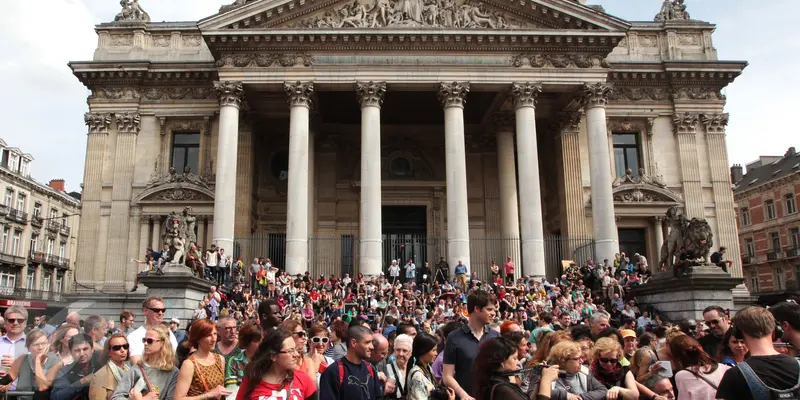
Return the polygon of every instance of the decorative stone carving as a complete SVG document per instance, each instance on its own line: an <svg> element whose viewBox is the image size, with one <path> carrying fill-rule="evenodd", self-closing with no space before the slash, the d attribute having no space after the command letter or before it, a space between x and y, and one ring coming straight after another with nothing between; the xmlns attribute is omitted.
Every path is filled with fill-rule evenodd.
<svg viewBox="0 0 800 400"><path fill-rule="evenodd" d="M314 85L313 82L302 82L298 81L294 83L284 83L284 92L286 93L288 102L290 107L297 106L302 106L310 108L313 106Z"/></svg>
<svg viewBox="0 0 800 400"><path fill-rule="evenodd" d="M89 133L103 133L107 134L109 128L112 121L111 114L95 113L86 113L84 117L85 124L89 127Z"/></svg>
<svg viewBox="0 0 800 400"><path fill-rule="evenodd" d="M171 37L167 35L158 35L152 37L152 41L154 46L157 47L170 47L171 43Z"/></svg>
<svg viewBox="0 0 800 400"><path fill-rule="evenodd" d="M705 125L707 134L724 134L729 118L729 113L722 113L718 114L700 114L700 121Z"/></svg>
<svg viewBox="0 0 800 400"><path fill-rule="evenodd" d="M644 121L640 120L636 120L626 119L622 120L607 118L607 129L609 134L616 133L636 133L643 132L647 130Z"/></svg>
<svg viewBox="0 0 800 400"><path fill-rule="evenodd" d="M646 184L656 186L660 188L666 188L666 185L661 176L650 175L646 174L644 168L639 168L637 176L632 175L632 171L629 167L624 176L618 178L612 183L612 187L617 187L630 184L636 185L641 184Z"/></svg>
<svg viewBox="0 0 800 400"><path fill-rule="evenodd" d="M137 100L142 96L137 88L125 87L99 87L92 89L92 94L89 99L125 100Z"/></svg>
<svg viewBox="0 0 800 400"><path fill-rule="evenodd" d="M526 82L522 83L518 82L513 82L511 88L511 93L515 108L528 107L535 107L538 94L542 91L542 87L541 83L536 83Z"/></svg>
<svg viewBox="0 0 800 400"><path fill-rule="evenodd" d="M608 104L609 95L614 91L612 85L605 83L597 83L593 84L585 83L584 84L581 90L583 99L583 103L587 108L598 107L604 107Z"/></svg>
<svg viewBox="0 0 800 400"><path fill-rule="evenodd" d="M592 55L574 54L530 54L524 53L513 57L511 60L512 66L517 67L529 66L535 68L556 68L560 69L567 68L608 68L609 66L603 55L599 54Z"/></svg>
<svg viewBox="0 0 800 400"><path fill-rule="evenodd" d="M182 121L177 121L169 123L169 130L173 132L204 132L205 128L203 121L197 120L184 120Z"/></svg>
<svg viewBox="0 0 800 400"><path fill-rule="evenodd" d="M110 45L117 47L132 46L133 42L133 35L117 34L113 34L115 35L110 35Z"/></svg>
<svg viewBox="0 0 800 400"><path fill-rule="evenodd" d="M648 100L661 101L669 99L669 89L660 87L632 87L622 86L620 87L615 87L613 92L609 96L609 100L620 101L637 101Z"/></svg>
<svg viewBox="0 0 800 400"><path fill-rule="evenodd" d="M492 121L495 131L496 132L513 131L515 124L515 114L508 112L498 112L493 114L492 115Z"/></svg>
<svg viewBox="0 0 800 400"><path fill-rule="evenodd" d="M177 100L184 99L207 100L216 99L216 93L212 92L212 89L207 87L159 87L145 89L142 94L145 99L154 101L159 100Z"/></svg>
<svg viewBox="0 0 800 400"><path fill-rule="evenodd" d="M680 260L681 253L693 254L696 257L701 257L707 262L710 251L713 246L713 235L708 222L704 219L693 218L690 220L684 215L678 213L677 207L670 207L666 213L666 221L669 227L669 232L662 245L660 253L662 258L659 261L659 266L665 266L668 270L672 268L676 261Z"/></svg>
<svg viewBox="0 0 800 400"><path fill-rule="evenodd" d="M659 13L655 15L654 20L659 21L685 20L689 20L690 16L686 9L687 8L683 0L664 0L662 7Z"/></svg>
<svg viewBox="0 0 800 400"><path fill-rule="evenodd" d="M202 43L202 37L200 36L182 36L182 42L184 47L200 47Z"/></svg>
<svg viewBox="0 0 800 400"><path fill-rule="evenodd" d="M234 82L226 81L222 82L216 81L214 84L214 89L218 96L220 107L227 106L231 106L239 108L241 106L244 94L242 82Z"/></svg>
<svg viewBox="0 0 800 400"><path fill-rule="evenodd" d="M156 187L173 183L187 184L196 186L210 191L212 183L207 181L201 177L191 172L190 168L187 167L182 174L179 174L174 167L171 166L167 174L151 181L147 186L145 190Z"/></svg>
<svg viewBox="0 0 800 400"><path fill-rule="evenodd" d="M697 125L699 121L699 115L694 113L678 113L673 118L673 122L675 126L675 134L695 134Z"/></svg>
<svg viewBox="0 0 800 400"><path fill-rule="evenodd" d="M678 44L682 46L700 46L701 42L701 36L698 34L678 34Z"/></svg>
<svg viewBox="0 0 800 400"><path fill-rule="evenodd" d="M314 61L313 56L303 53L231 53L223 54L216 62L216 67L236 67L240 68L257 66L264 68L274 66L289 67L300 66L309 67L313 66Z"/></svg>
<svg viewBox="0 0 800 400"><path fill-rule="evenodd" d="M519 27L509 22L505 14L499 11L487 9L482 2L473 3L469 0L458 6L455 0L371 0L372 4L363 4L358 0L354 0L334 11L328 11L323 14L304 20L295 26L295 28L328 28L332 29L349 28L412 27L496 29L506 29Z"/></svg>
<svg viewBox="0 0 800 400"><path fill-rule="evenodd" d="M583 113L579 111L575 111L571 112L563 112L559 113L558 118L558 128L562 131L566 133L578 133L580 130L580 125L582 121L583 117Z"/></svg>
<svg viewBox="0 0 800 400"><path fill-rule="evenodd" d="M638 39L640 47L649 48L654 48L658 47L658 36L654 35L640 35Z"/></svg>
<svg viewBox="0 0 800 400"><path fill-rule="evenodd" d="M247 4L247 3L255 1L256 0L235 0L234 2L228 5L224 5L220 8L219 12L222 13L238 8Z"/></svg>
<svg viewBox="0 0 800 400"><path fill-rule="evenodd" d="M118 133L131 133L138 134L140 129L140 125L141 119L138 113L134 114L130 113L119 113L115 115L116 119Z"/></svg>
<svg viewBox="0 0 800 400"><path fill-rule="evenodd" d="M386 82L376 82L370 81L368 82L356 82L355 87L359 103L362 108L369 106L380 107L383 102L386 90Z"/></svg>
<svg viewBox="0 0 800 400"><path fill-rule="evenodd" d="M443 108L452 107L463 107L466 101L466 97L469 92L470 88L469 82L460 82L446 83L442 82L439 87L438 96Z"/></svg>
<svg viewBox="0 0 800 400"><path fill-rule="evenodd" d="M718 88L684 87L680 88L676 89L672 96L676 100L725 100L725 97Z"/></svg>
<svg viewBox="0 0 800 400"><path fill-rule="evenodd" d="M115 16L115 22L143 22L145 23L150 22L150 15L144 11L139 4L138 0L121 0L120 3L122 10Z"/></svg>

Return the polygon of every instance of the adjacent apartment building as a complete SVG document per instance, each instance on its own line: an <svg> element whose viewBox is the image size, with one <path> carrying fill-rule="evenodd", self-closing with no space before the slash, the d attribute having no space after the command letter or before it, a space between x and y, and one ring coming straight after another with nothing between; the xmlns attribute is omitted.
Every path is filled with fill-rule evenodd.
<svg viewBox="0 0 800 400"><path fill-rule="evenodd" d="M792 146L783 156L763 156L745 166L735 165L731 168L731 178L735 185L734 198L737 208L737 219L744 277L750 293L759 296L759 302L770 303L795 296L800 288L798 281L800 274L800 214L797 209L800 198L800 155Z"/></svg>
<svg viewBox="0 0 800 400"><path fill-rule="evenodd" d="M33 156L15 147L8 146L4 140L0 139L0 198L0 310L14 304L19 304L33 310L57 309L65 305L62 294L70 288L76 248L80 208L80 193L66 193L64 180L53 179L46 185L38 182L30 176Z"/></svg>

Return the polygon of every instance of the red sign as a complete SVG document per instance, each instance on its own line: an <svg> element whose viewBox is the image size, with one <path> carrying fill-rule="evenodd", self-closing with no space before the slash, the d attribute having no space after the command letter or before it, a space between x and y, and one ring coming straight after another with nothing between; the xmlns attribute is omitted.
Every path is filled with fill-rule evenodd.
<svg viewBox="0 0 800 400"><path fill-rule="evenodd" d="M0 299L0 307L10 307L16 305L22 306L27 309L36 310L46 310L47 304L43 302L37 302L21 300Z"/></svg>

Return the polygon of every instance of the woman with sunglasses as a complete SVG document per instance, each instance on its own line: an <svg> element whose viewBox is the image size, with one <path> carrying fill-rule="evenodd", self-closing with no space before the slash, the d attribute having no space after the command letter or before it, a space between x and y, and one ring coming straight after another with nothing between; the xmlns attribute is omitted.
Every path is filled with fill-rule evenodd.
<svg viewBox="0 0 800 400"><path fill-rule="evenodd" d="M306 357L308 361L306 372L318 385L321 375L328 366L335 362L333 359L324 355L324 353L328 346L330 340L328 331L325 324L316 324L311 326L308 332L310 337L308 344L309 349Z"/></svg>
<svg viewBox="0 0 800 400"><path fill-rule="evenodd" d="M46 334L41 329L35 328L26 334L25 345L29 353L18 357L13 363L5 376L0 380L4 386L0 386L0 392L7 392L12 390L12 382L16 381L16 387L11 391L28 392L46 391L50 385L45 373L55 364L56 360L49 359L47 355L47 350L49 346L49 342ZM32 400L32 396L21 396L17 399L24 400Z"/></svg>
<svg viewBox="0 0 800 400"><path fill-rule="evenodd" d="M593 353L594 362L590 365L590 374L605 386L608 390L606 395L609 400L621 399L628 400L634 400L639 398L639 393L636 384L635 378L628 366L622 366L620 360L624 355L621 346L617 340L610 338L601 338L596 342Z"/></svg>
<svg viewBox="0 0 800 400"><path fill-rule="evenodd" d="M281 328L286 330L291 333L295 343L295 345L298 350L298 354L296 358L296 365L295 369L305 371L308 375L309 371L309 359L304 356L308 339L307 340L307 335L302 325L298 320L292 319L286 319L278 326Z"/></svg>
<svg viewBox="0 0 800 400"><path fill-rule="evenodd" d="M216 324L207 319L200 319L193 323L189 331L189 338L183 345L188 348L197 348L196 352L185 361L181 367L174 398L178 400L215 400L228 396L232 392L224 388L225 366L224 357L213 352L217 339Z"/></svg>
<svg viewBox="0 0 800 400"><path fill-rule="evenodd" d="M229 359L226 369L225 387L232 391L236 390L241 384L244 376L246 366L254 357L258 347L262 339L262 330L256 321L247 321L240 329L238 333L238 347L243 350Z"/></svg>
<svg viewBox="0 0 800 400"><path fill-rule="evenodd" d="M129 358L129 345L125 334L118 333L111 336L104 345L100 360L104 366L95 373L95 380L90 384L89 395L89 400L105 400L109 399L116 389L121 378L129 369L127 362Z"/></svg>
<svg viewBox="0 0 800 400"><path fill-rule="evenodd" d="M293 333L281 328L269 332L257 349L255 358L248 366L240 389L235 400L281 399L296 400L317 400L316 386L308 375L301 371L295 369L296 363L296 357L299 353Z"/></svg>
<svg viewBox="0 0 800 400"><path fill-rule="evenodd" d="M175 353L171 345L169 332L168 328L162 325L157 325L147 330L142 340L144 345L143 355L138 364L131 367L122 377L110 400L173 400L178 380L178 370L174 363ZM112 352L115 347L111 347Z"/></svg>

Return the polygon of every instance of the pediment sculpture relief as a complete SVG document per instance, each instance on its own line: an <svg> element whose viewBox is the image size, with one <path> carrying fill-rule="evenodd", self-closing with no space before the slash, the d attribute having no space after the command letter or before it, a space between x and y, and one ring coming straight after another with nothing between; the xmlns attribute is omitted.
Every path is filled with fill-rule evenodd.
<svg viewBox="0 0 800 400"><path fill-rule="evenodd" d="M645 173L644 168L639 168L636 176L632 175L632 170L628 168L625 175L616 179L613 183L612 186L616 188L622 185L631 184L648 184L662 188L666 188L666 184L663 182L663 178L660 176L651 176Z"/></svg>
<svg viewBox="0 0 800 400"><path fill-rule="evenodd" d="M155 201L160 202L183 201L201 201L214 202L214 191L211 186L202 176L194 175L188 168L180 175L173 166L166 175L154 179L147 185L145 189L138 197L136 201L140 202Z"/></svg>
<svg viewBox="0 0 800 400"><path fill-rule="evenodd" d="M138 0L120 0L120 4L122 9L115 17L115 22L150 22L150 17L148 13L144 11L140 5Z"/></svg>
<svg viewBox="0 0 800 400"><path fill-rule="evenodd" d="M662 177L647 175L643 168L639 168L639 176L634 176L629 168L625 175L616 179L613 184L613 198L616 203L634 204L641 203L670 203L677 204L682 203L681 197L677 194L667 189Z"/></svg>
<svg viewBox="0 0 800 400"><path fill-rule="evenodd" d="M326 11L322 14L303 20L293 28L328 28L332 29L347 28L416 27L449 28L504 29L519 27L501 12L487 8L483 3L469 1L459 4L454 0L370 0L367 4L357 0L353 0L340 8Z"/></svg>

